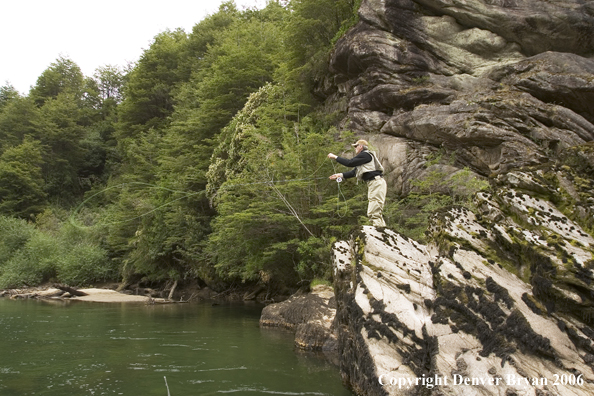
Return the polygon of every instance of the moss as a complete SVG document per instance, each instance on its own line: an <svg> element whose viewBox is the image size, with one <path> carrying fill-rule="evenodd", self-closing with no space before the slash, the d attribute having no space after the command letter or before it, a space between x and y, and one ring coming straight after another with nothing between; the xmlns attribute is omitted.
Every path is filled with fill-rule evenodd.
<svg viewBox="0 0 594 396"><path fill-rule="evenodd" d="M380 272L382 269L369 263L365 258L361 259L360 264L367 267L376 273Z"/></svg>
<svg viewBox="0 0 594 396"><path fill-rule="evenodd" d="M450 319L453 323L449 326L454 326L459 331L475 335L483 346L483 350L480 352L481 356L487 356L492 353L502 358L502 364L506 361L508 356L516 349L508 343L500 332L493 331L492 328L497 328L504 321L505 315L496 302L492 301L487 297L482 289L468 286L464 288L445 282L438 287L438 296L433 303L436 314L432 320L438 323L448 324ZM468 300L467 305L458 301ZM479 298L476 302L475 294Z"/></svg>
<svg viewBox="0 0 594 396"><path fill-rule="evenodd" d="M323 279L316 278L312 280L310 284L310 288L314 288L316 286L321 285L328 286L332 286L332 284L330 281Z"/></svg>
<svg viewBox="0 0 594 396"><path fill-rule="evenodd" d="M405 293L410 294L411 292L411 288L410 284L405 284L403 285L397 285L397 288L404 291Z"/></svg>
<svg viewBox="0 0 594 396"><path fill-rule="evenodd" d="M594 161L592 161L592 153L589 152L591 143L584 145L569 148L563 151L558 160L559 165L557 171L564 179L572 183L574 189L578 196L577 200L562 188L560 188L557 194L559 199L555 202L559 210L572 220L579 224L585 230L591 233L594 233L594 217L589 209L586 216L575 210L580 201L586 202L594 193ZM586 211L586 205L581 208Z"/></svg>

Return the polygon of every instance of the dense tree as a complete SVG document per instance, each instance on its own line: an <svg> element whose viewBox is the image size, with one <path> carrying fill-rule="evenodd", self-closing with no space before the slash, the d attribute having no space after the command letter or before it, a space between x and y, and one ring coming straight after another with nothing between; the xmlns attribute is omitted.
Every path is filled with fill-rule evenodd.
<svg viewBox="0 0 594 396"><path fill-rule="evenodd" d="M179 280L198 276L210 282L260 282L271 288L291 286L328 275L329 243L357 223L357 216L364 214L361 186L353 184L340 190L325 177L334 171L325 156L328 150L338 150L344 145L345 132L332 127L335 121L318 112L310 89L324 76L330 44L356 19L357 0L294 0L269 2L265 8L239 11L231 0L222 4L217 12L202 20L188 35L181 29L159 33L134 66L127 71L114 66L103 66L89 79L72 60L60 57L44 71L27 97L22 97L9 86L0 89L0 210L10 215L36 219L40 228L53 214L77 205L72 218L95 231L81 239L81 251L64 242L54 249L51 238L63 232L66 241L81 233L61 225L54 227L53 236L38 235L12 259L5 272L0 271L0 282L18 284L19 269L28 280L56 277L77 283L115 276L116 265L126 282ZM70 258L39 263L40 277L35 274L36 251ZM7 188L14 183L24 195L20 201ZM350 216L341 215L342 205L349 205ZM92 266L76 267L77 259Z"/></svg>
<svg viewBox="0 0 594 396"><path fill-rule="evenodd" d="M40 113L39 109L29 97L16 97L7 101L0 111L0 152L4 151L8 148L14 146L19 145L23 140L26 135L37 136L37 129L36 125L40 122Z"/></svg>
<svg viewBox="0 0 594 396"><path fill-rule="evenodd" d="M0 213L18 217L27 218L41 212L46 204L46 195L44 191L44 183L41 172L42 156L42 148L40 142L26 136L22 144L6 149L0 157Z"/></svg>
<svg viewBox="0 0 594 396"><path fill-rule="evenodd" d="M195 72L191 80L181 88L176 100L179 104L175 110L166 140L169 144L166 148L164 163L170 173L185 174L184 167L189 166L194 179L205 181L204 175L208 168L212 149L211 141L243 106L250 94L272 79L284 53L280 25L286 12L277 3L271 3L263 10L250 13L249 17L239 18L219 34L218 42L212 45L204 56L202 68ZM170 162L167 158L176 158L187 153L189 162L174 161ZM234 9L224 8L221 12L227 17L235 14Z"/></svg>
<svg viewBox="0 0 594 396"><path fill-rule="evenodd" d="M0 88L0 111L12 100L21 96L18 92L12 85L7 83L7 84L1 87Z"/></svg>
<svg viewBox="0 0 594 396"><path fill-rule="evenodd" d="M135 137L139 133L151 128L162 129L166 124L166 119L173 111L173 95L178 84L188 78L187 71L182 71L179 66L185 55L188 40L185 32L179 29L174 31L168 31L158 34L149 48L145 51L136 65L129 73L128 80L124 90L124 99L120 108L120 124L118 128L118 138L122 140Z"/></svg>
<svg viewBox="0 0 594 396"><path fill-rule="evenodd" d="M289 73L301 83L305 83L305 87L311 90L314 84L327 74L327 66L329 58L329 54L336 39L358 20L357 11L360 5L361 0L292 0L288 3L292 13L285 31L287 36L287 48L291 55L289 69Z"/></svg>
<svg viewBox="0 0 594 396"><path fill-rule="evenodd" d="M240 15L233 1L226 1L221 4L217 12L208 16L193 27L192 32L189 36L187 67L190 72L200 70L204 65L203 60L210 47L220 40L222 33L238 19Z"/></svg>
<svg viewBox="0 0 594 396"><path fill-rule="evenodd" d="M195 28L192 36L193 50L197 52L192 76L187 83L179 84L173 101L178 104L170 118L166 120L169 126L163 126L164 133L154 127L149 134L155 136L153 150L139 152L137 143L128 138L126 145L127 171L134 164L134 179L154 184L157 188L148 188L142 199L147 209L167 205L167 210L162 213L152 213L138 221L138 227L134 232L135 247L125 254L133 270L159 278L167 276L181 278L191 270L190 264L201 260L201 248L208 233L210 218L213 213L203 192L212 149L211 141L247 100L247 96L272 79L282 47L277 23L285 11L275 3L264 10L252 13L247 17L241 17L233 5L229 3L223 5L217 13ZM181 198L178 191L185 191L188 195ZM135 141L145 141L145 133ZM123 139L118 131L119 143ZM128 237L133 237L129 228Z"/></svg>
<svg viewBox="0 0 594 396"><path fill-rule="evenodd" d="M331 141L326 137L329 127L308 117L297 122L297 105L280 86L267 85L254 94L244 108L223 131L218 140L219 144L214 154L209 174L209 196L216 205L218 216L214 219L207 249L212 264L220 277L230 280L245 281L261 280L270 288L311 281L316 277L322 278L329 275L329 244L332 238L353 225L353 217L341 218L337 212L336 185L327 179L327 175L333 173L332 164L326 157L328 150L339 149L344 143ZM350 202L352 214L364 214L360 200ZM330 136L339 137L340 133L332 128Z"/></svg>
<svg viewBox="0 0 594 396"><path fill-rule="evenodd" d="M78 170L84 166L85 151L81 145L81 141L85 135L86 129L77 122L80 116L80 110L70 92L65 92L60 94L54 99L47 101L40 110L40 119L36 126L36 137L43 143L43 174L46 184L46 191L52 196L61 201L65 198L67 203L72 197L80 192L80 186L78 182Z"/></svg>
<svg viewBox="0 0 594 396"><path fill-rule="evenodd" d="M97 85L100 97L104 102L110 100L116 104L120 103L122 99L122 90L125 78L125 74L119 66L108 65L97 68L94 75L94 79Z"/></svg>
<svg viewBox="0 0 594 396"><path fill-rule="evenodd" d="M42 105L49 99L55 99L60 93L67 92L71 95L74 95L77 99L81 99L84 91L84 76L79 66L70 59L64 57L60 57L46 69L37 80L36 84L31 90L29 94L35 101L38 105Z"/></svg>

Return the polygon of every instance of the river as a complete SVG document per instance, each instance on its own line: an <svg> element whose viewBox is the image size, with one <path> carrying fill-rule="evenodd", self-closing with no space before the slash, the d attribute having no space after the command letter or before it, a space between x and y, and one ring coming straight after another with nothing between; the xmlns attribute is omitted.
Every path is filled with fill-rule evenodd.
<svg viewBox="0 0 594 396"><path fill-rule="evenodd" d="M239 304L214 305L205 303L155 305L125 304L108 304L73 302L16 301L0 298L0 396L42 395L47 396L108 395L142 396L234 395L352 395L341 383L338 369L315 354L294 351L292 334L278 329L259 329L259 316L262 307Z"/></svg>

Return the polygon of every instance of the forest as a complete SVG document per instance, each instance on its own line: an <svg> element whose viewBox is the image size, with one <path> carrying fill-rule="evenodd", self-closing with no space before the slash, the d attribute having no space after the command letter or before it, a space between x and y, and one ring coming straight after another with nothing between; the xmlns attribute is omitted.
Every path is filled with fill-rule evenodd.
<svg viewBox="0 0 594 396"><path fill-rule="evenodd" d="M0 288L32 286L54 281L78 286L107 281L155 285L196 280L218 291L236 285L259 285L274 293L330 280L330 244L366 222L366 187L352 182L338 184L327 179L337 165L326 158L327 152L344 152L356 136L339 122L345 115L326 106L318 88L329 75L328 58L334 44L356 21L360 0L293 0L269 2L265 8L240 10L230 1L222 4L218 11L196 24L191 32L171 30L158 34L137 62L127 67L108 65L98 68L93 76L84 76L74 60L60 57L41 74L27 96L19 94L11 85L0 87ZM429 211L451 203L452 196L433 191L443 178L437 175L419 182L415 193L407 197L391 197L384 213L389 226L422 240Z"/></svg>

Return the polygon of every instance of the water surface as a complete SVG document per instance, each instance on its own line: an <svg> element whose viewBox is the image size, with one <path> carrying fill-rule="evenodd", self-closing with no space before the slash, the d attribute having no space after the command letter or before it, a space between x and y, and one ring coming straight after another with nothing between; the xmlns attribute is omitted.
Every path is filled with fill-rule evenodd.
<svg viewBox="0 0 594 396"><path fill-rule="evenodd" d="M39 301L15 301L0 298L0 396L42 395L46 396L109 395L147 396L151 395L170 396L209 395L327 395L346 396L351 394L341 383L337 368L317 355L296 352L293 347L293 335L278 329L260 329L258 324L261 307L229 304L214 306L205 303L158 305L84 303L80 302L54 303Z"/></svg>

